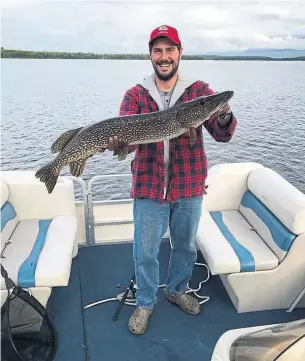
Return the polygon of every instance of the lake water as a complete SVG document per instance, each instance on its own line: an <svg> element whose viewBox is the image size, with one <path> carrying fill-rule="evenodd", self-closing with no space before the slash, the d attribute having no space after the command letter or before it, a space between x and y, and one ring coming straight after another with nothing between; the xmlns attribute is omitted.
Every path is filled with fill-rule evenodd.
<svg viewBox="0 0 305 361"><path fill-rule="evenodd" d="M150 62L141 60L38 60L2 59L1 156L2 170L37 169L55 156L50 153L50 145L64 131L117 115L122 98L126 90L144 78L152 69ZM255 161L274 169L305 193L305 80L305 62L208 61L182 61L181 69L209 83L211 88L217 91L230 89L236 92L230 103L238 121L236 132L231 142L224 144L215 142L207 132L204 133L206 150L210 167L218 163ZM127 160L120 162L108 151L90 158L82 178L87 182L94 175L129 173L133 153L129 155ZM97 183L93 188L94 199L108 199L129 198L130 180L109 180ZM79 199L80 186L76 184L76 194ZM61 174L68 175L68 167Z"/></svg>

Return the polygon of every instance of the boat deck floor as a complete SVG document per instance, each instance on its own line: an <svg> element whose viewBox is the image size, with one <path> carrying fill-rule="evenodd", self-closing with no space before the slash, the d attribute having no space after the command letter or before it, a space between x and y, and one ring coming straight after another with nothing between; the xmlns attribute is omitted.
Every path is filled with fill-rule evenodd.
<svg viewBox="0 0 305 361"><path fill-rule="evenodd" d="M211 277L209 281L203 284L201 294L209 296L210 300L204 304L201 314L196 316L188 315L164 298L161 288L158 292L158 301L151 317L149 325L144 335L138 336L131 334L127 327L128 320L135 306L124 305L117 321L112 320L118 301L113 301L101 304L84 310L84 306L100 300L115 297L124 291L128 285L133 272L132 253L132 244L119 244L80 248L77 257L73 260L70 281L68 287L54 288L48 304L48 308L57 329L58 337L58 348L55 361L130 361L179 361L183 360L192 361L210 361L214 346L221 334L230 329L251 326L290 321L305 317L305 309L295 309L292 313L288 313L284 310L278 310L238 314L227 294L218 276ZM161 246L159 257L160 265L160 284L165 283L169 256L169 243L165 241ZM194 289L207 276L205 267L195 267L190 285ZM198 261L202 260L199 254Z"/></svg>

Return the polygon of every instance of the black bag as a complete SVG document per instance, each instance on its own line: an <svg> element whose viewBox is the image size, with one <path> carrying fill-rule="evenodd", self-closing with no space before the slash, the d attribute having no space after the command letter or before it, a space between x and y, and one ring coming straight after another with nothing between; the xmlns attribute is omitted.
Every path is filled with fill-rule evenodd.
<svg viewBox="0 0 305 361"><path fill-rule="evenodd" d="M56 352L57 344L57 340L55 327L47 311L40 302L29 293L16 285L9 277L1 264L1 275L5 278L5 282L8 293L5 303L1 306L1 361L50 361L54 359Z"/></svg>

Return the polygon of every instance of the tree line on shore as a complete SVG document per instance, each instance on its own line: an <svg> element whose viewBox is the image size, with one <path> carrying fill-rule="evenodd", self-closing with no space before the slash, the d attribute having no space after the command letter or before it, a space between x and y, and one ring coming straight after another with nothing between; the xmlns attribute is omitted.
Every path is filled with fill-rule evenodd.
<svg viewBox="0 0 305 361"><path fill-rule="evenodd" d="M1 51L1 58L9 58L32 59L91 59L128 60L149 60L149 54L122 54L118 53L102 54L87 52L59 52L39 51L35 51L8 49L4 49L2 46ZM264 60L281 61L298 60L303 61L305 60L305 56L302 56L290 58L276 58L261 56L230 56L208 55L183 55L181 59L190 60Z"/></svg>

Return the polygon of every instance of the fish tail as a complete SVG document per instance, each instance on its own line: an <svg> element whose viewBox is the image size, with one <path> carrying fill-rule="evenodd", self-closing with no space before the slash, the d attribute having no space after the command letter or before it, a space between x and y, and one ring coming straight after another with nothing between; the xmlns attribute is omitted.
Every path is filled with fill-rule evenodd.
<svg viewBox="0 0 305 361"><path fill-rule="evenodd" d="M48 193L52 193L53 190L57 182L58 176L59 176L59 172L57 168L54 164L54 162L50 162L37 171L35 175L40 181L45 183Z"/></svg>

